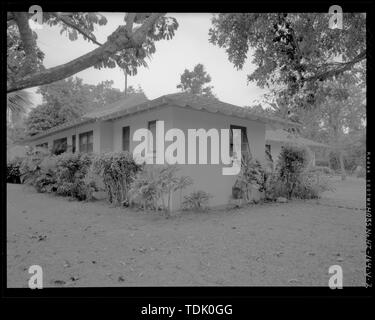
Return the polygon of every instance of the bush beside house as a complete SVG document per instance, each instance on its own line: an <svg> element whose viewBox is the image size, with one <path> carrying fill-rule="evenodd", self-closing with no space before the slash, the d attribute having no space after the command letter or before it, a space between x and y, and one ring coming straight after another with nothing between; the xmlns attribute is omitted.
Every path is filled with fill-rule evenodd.
<svg viewBox="0 0 375 320"><path fill-rule="evenodd" d="M310 160L309 151L304 147L296 145L287 145L282 149L274 169L272 169L273 166L266 165L265 169L261 166L259 162L246 155L242 160L242 164L241 171L233 187L233 198L239 198L245 201L246 203L253 202L251 195L255 190L262 192L266 201L274 201L279 198L291 199L294 198L306 199L319 198L322 192L331 189L327 179L323 176L333 173L327 168L313 167L309 166Z"/></svg>
<svg viewBox="0 0 375 320"><path fill-rule="evenodd" d="M26 156L23 160L20 167L21 179L22 183L32 185L38 192L55 193L59 195L72 197L81 200L86 200L91 198L92 191L96 189L92 181L87 182L85 178L91 164L91 157L86 154L80 154L64 153L57 156L49 153L47 150L39 148L33 148Z"/></svg>
<svg viewBox="0 0 375 320"><path fill-rule="evenodd" d="M107 194L107 200L114 205L124 205L129 203L129 191L135 177L136 173L140 171L142 167L134 162L132 155L128 152L112 152L108 153L100 154L94 157L91 170L95 175L102 177L104 188Z"/></svg>
<svg viewBox="0 0 375 320"><path fill-rule="evenodd" d="M22 158L16 157L7 162L6 181L8 183L13 183L20 184L21 182L21 178L20 167L22 162Z"/></svg>
<svg viewBox="0 0 375 320"><path fill-rule="evenodd" d="M188 195L184 197L184 200L182 204L183 210L192 210L199 211L208 209L209 199L213 196L208 193L202 190L197 190L199 191L195 191Z"/></svg>
<svg viewBox="0 0 375 320"><path fill-rule="evenodd" d="M112 152L94 155L83 153L65 153L58 155L54 155L44 149L34 148L28 152L24 159L14 159L7 167L7 182L19 182L31 185L39 192L49 192L64 196L72 197L79 200L89 200L93 198L93 193L102 188L107 192L107 200L114 205L137 206L142 209L163 210L168 214L171 210L171 197L174 191L183 189L193 182L188 176L178 176L178 167L174 165L137 165L129 152ZM252 194L256 192L263 194L266 201L273 201L280 197L305 199L318 198L323 191L330 190L330 186L324 176L332 172L328 168L318 167L308 167L309 160L308 153L302 146L288 145L283 148L276 165L263 167L258 161L249 156L243 158L241 170L232 189L233 198L242 199L247 203L254 202ZM185 196L181 209L194 210L201 210L207 208L210 195L207 191L199 190Z"/></svg>
<svg viewBox="0 0 375 320"><path fill-rule="evenodd" d="M171 198L173 192L183 189L192 184L191 178L184 176L178 176L177 173L179 169L176 165L146 165L142 170L138 172L133 182L129 191L130 199L131 204L136 205L144 209L158 210L160 209L164 211L169 215L171 208Z"/></svg>

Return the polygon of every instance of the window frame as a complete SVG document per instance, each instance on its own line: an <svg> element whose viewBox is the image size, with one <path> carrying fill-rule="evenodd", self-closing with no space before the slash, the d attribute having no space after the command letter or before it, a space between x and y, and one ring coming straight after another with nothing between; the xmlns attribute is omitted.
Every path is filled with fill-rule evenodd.
<svg viewBox="0 0 375 320"><path fill-rule="evenodd" d="M75 153L76 151L76 134L72 135L72 153Z"/></svg>
<svg viewBox="0 0 375 320"><path fill-rule="evenodd" d="M122 150L130 152L130 126L125 126L123 127L122 128ZM127 130L127 142L125 138L125 133ZM126 147L127 144L127 149Z"/></svg>
<svg viewBox="0 0 375 320"><path fill-rule="evenodd" d="M79 134L79 152L92 153L93 151L93 147L94 143L93 138L93 130L85 132ZM82 140L85 136L86 138L86 143L84 144L83 145ZM92 142L90 143L88 142L91 135L92 139ZM87 150L89 149L89 145L91 145L91 150ZM82 148L82 146L85 146L85 148Z"/></svg>
<svg viewBox="0 0 375 320"><path fill-rule="evenodd" d="M148 129L152 134L152 138L153 146L151 151L150 144L150 136L148 137L148 141L147 146L148 152L152 153L154 156L156 153L156 122L159 120L150 120L152 121L148 121ZM155 124L155 132L152 132L151 128L151 124Z"/></svg>
<svg viewBox="0 0 375 320"><path fill-rule="evenodd" d="M230 125L230 128L229 151L231 158L233 155L234 144L233 141L233 129L240 129L241 131L241 157L242 157L246 154L250 155L250 146L248 137L247 132L247 127L243 126L235 125ZM244 147L245 145L245 149Z"/></svg>
<svg viewBox="0 0 375 320"><path fill-rule="evenodd" d="M67 137L62 137L64 138L61 138L53 140L53 144L52 149L54 154L58 155L68 151L68 146ZM62 144L65 147L58 150L58 153L56 153L56 148L58 144L59 142L61 147Z"/></svg>

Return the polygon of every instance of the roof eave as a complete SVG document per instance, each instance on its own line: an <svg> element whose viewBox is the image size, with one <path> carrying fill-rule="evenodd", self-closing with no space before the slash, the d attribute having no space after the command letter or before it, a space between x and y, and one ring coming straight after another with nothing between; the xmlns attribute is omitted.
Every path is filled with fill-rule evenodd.
<svg viewBox="0 0 375 320"><path fill-rule="evenodd" d="M56 127L53 128L47 131L40 134L37 134L23 140L21 140L25 143L30 142L41 139L42 138L48 137L50 135L78 126L84 124L96 121L98 119L92 118L88 119L81 119L81 120L74 123L70 123Z"/></svg>

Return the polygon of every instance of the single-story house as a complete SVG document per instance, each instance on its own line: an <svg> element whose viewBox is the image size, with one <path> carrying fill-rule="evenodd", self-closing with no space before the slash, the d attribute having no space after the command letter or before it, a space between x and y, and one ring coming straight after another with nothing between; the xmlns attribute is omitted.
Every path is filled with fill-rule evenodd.
<svg viewBox="0 0 375 320"><path fill-rule="evenodd" d="M328 145L310 140L289 132L283 129L278 129L276 130L266 130L266 149L271 153L272 159L275 162L278 158L281 151L282 146L292 143L292 144L303 145L308 147L310 151L311 160L310 165L315 165L316 155L317 150L323 148L330 148Z"/></svg>
<svg viewBox="0 0 375 320"><path fill-rule="evenodd" d="M29 138L25 142L30 146L38 146L50 148L57 145L62 146L64 150L99 153L103 152L124 150L132 152L139 142L133 141L133 134L137 129L145 128L155 133L155 124L157 120L164 120L165 133L168 129L177 128L183 131L187 137L187 129L203 129L208 130L214 128L219 129L240 129L242 134L242 152L249 152L264 165L265 161L266 132L285 128L296 127L296 124L277 117L262 116L242 107L222 102L218 100L199 96L187 93L176 93L162 96L152 100L147 100L143 94L135 94L97 111L90 112L75 121L58 126ZM214 206L227 204L232 193L232 188L236 179L236 175L222 175L222 169L225 165L220 160L219 164L179 164L181 167L180 174L190 176L194 184L174 195L172 201L172 209L178 209L185 195L197 190L204 190L213 196L210 201L210 205ZM211 159L209 146L207 152L207 159ZM198 142L196 148L197 158L199 153ZM171 143L166 141L165 148ZM188 151L186 142L186 156Z"/></svg>

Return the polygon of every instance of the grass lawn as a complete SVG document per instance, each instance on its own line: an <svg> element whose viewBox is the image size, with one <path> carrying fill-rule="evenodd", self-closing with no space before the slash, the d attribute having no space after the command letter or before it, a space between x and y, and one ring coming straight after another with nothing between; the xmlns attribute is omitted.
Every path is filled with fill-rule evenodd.
<svg viewBox="0 0 375 320"><path fill-rule="evenodd" d="M167 219L160 214L149 212L138 212L122 208L111 208L104 202L100 201L88 203L73 201L47 194L38 194L32 188L22 185L7 184L7 287L28 287L28 267L35 264L43 266L44 286L243 286L311 286L328 286L328 268L336 263L343 267L343 286L365 286L365 211L357 208L365 208L365 180L349 178L344 182L334 178L335 192L326 192L322 200L294 201L284 204L265 204L227 211L212 210L205 213L183 213Z"/></svg>

